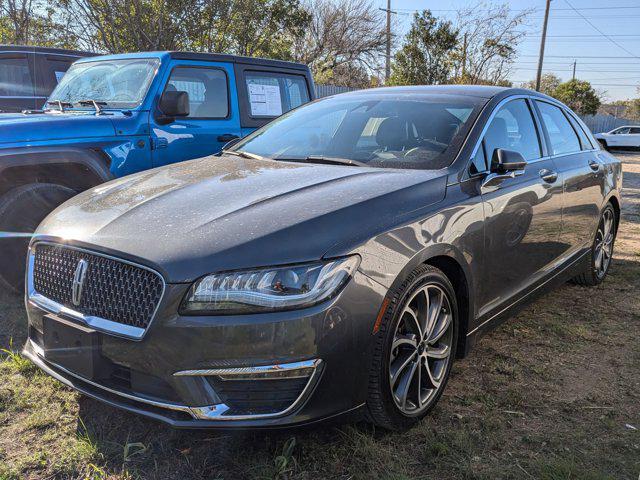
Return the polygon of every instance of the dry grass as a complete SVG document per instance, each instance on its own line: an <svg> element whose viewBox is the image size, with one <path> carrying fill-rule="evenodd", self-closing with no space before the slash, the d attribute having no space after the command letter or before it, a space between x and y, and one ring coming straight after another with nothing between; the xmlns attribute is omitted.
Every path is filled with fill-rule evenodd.
<svg viewBox="0 0 640 480"><path fill-rule="evenodd" d="M225 433L177 431L80 396L34 369L18 355L6 355L0 366L0 480L17 478L162 479L208 478L384 479L525 479L566 480L637 479L640 472L640 284L640 156L626 156L627 206L616 249L616 261L605 284L593 290L567 285L539 300L482 341L468 358L455 364L453 377L438 407L421 425L402 435L375 431L365 425L324 426L313 430L272 433ZM19 346L24 339L25 321L20 299L0 296L0 346L7 348L12 337Z"/></svg>

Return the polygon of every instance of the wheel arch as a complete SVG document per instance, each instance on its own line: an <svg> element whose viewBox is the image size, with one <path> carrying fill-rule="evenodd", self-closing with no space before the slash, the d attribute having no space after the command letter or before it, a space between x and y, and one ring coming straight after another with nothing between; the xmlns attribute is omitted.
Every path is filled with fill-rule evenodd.
<svg viewBox="0 0 640 480"><path fill-rule="evenodd" d="M612 206L614 210L616 218L615 224L616 232L618 231L620 221L621 213L621 206L620 201L616 195L612 194L607 200L608 201L604 204L610 203Z"/></svg>
<svg viewBox="0 0 640 480"><path fill-rule="evenodd" d="M54 183L70 188L79 192L109 180L113 177L109 170L110 160L103 152L95 150L76 148L54 147L35 147L33 148L24 148L0 150L0 196L15 187L30 183Z"/></svg>
<svg viewBox="0 0 640 480"><path fill-rule="evenodd" d="M397 288L411 272L421 265L428 264L440 269L447 277L454 287L458 304L460 322L458 326L457 352L456 356L463 359L468 353L469 347L467 337L474 313L474 284L471 269L463 254L455 246L448 244L438 244L429 246L414 256L411 260L402 270L391 285L391 289Z"/></svg>

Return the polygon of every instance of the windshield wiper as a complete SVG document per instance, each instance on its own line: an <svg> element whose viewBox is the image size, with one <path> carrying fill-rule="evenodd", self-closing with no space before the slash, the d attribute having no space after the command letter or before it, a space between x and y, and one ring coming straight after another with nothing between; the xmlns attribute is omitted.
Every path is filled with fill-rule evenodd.
<svg viewBox="0 0 640 480"><path fill-rule="evenodd" d="M73 107L72 103L64 101L56 100L50 100L45 103L48 105L53 105L58 106L59 111L64 112L64 108L66 107L71 108Z"/></svg>
<svg viewBox="0 0 640 480"><path fill-rule="evenodd" d="M100 115L102 112L102 106L106 106L108 102L101 101L97 101L92 99L89 99L85 100L80 100L75 103L79 104L81 106L92 106L96 109L96 114Z"/></svg>
<svg viewBox="0 0 640 480"><path fill-rule="evenodd" d="M312 155L305 158L276 158L275 160L295 162L308 163L312 163L334 165L345 165L352 166L365 167L369 166L366 163L355 160L343 158L319 156Z"/></svg>
<svg viewBox="0 0 640 480"><path fill-rule="evenodd" d="M266 158L259 155L248 152L247 152L240 150L224 150L220 153L225 154L227 154L236 156L248 159L263 160Z"/></svg>

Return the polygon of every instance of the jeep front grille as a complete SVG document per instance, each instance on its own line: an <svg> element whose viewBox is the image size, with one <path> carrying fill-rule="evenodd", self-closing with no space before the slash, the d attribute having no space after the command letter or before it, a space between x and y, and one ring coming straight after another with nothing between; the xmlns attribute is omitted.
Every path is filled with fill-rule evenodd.
<svg viewBox="0 0 640 480"><path fill-rule="evenodd" d="M32 246L31 270L29 273L32 292L85 317L93 317L140 329L146 329L151 321L160 302L164 288L164 282L159 274L149 269L107 256L68 246L43 243ZM83 259L87 265L80 296L73 301L74 278L78 264Z"/></svg>

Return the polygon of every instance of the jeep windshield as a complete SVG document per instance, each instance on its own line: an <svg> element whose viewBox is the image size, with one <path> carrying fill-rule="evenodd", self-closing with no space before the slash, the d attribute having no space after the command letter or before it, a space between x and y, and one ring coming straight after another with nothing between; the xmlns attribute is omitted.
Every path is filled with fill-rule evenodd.
<svg viewBox="0 0 640 480"><path fill-rule="evenodd" d="M90 109L94 107L87 105L87 101L95 102L106 108L134 108L142 102L155 75L159 64L159 59L120 59L116 60L99 60L74 64L64 76L49 98L48 102L49 106L61 103L78 108Z"/></svg>
<svg viewBox="0 0 640 480"><path fill-rule="evenodd" d="M247 137L232 147L231 151L277 160L294 162L339 164L385 168L422 169L440 169L449 165L455 157L480 109L487 100L478 97L444 94L380 94L374 90L369 93L363 92L326 98L300 107L280 117Z"/></svg>

